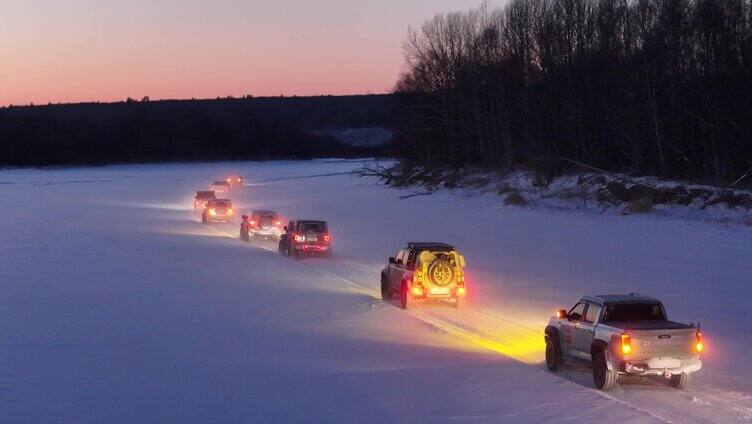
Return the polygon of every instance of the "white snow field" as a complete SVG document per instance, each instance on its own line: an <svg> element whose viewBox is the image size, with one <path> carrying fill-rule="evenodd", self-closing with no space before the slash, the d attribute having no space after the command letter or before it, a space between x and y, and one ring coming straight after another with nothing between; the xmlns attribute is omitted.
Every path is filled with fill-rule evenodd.
<svg viewBox="0 0 752 424"><path fill-rule="evenodd" d="M346 174L361 162L329 161L112 166L97 168L0 171L0 423L471 422L752 422L752 228L645 216L601 215L558 210L505 207L495 195L466 198L448 193L399 200L404 192ZM608 395L594 390L590 370L570 366L556 376L544 368L542 328L557 308L571 306L580 295L638 292L662 298L672 320L702 323L706 342L703 368L688 391L677 391L656 380L626 382ZM334 258L296 261L278 256L273 242L242 243L236 225L202 225L190 209L193 193L216 178L239 172L248 184L232 194L237 208L275 208L287 218L328 219L334 239ZM390 255L410 240L454 243L467 257L470 282L468 307L462 311L443 304L419 305L415 311L404 311L378 298L379 271Z"/></svg>

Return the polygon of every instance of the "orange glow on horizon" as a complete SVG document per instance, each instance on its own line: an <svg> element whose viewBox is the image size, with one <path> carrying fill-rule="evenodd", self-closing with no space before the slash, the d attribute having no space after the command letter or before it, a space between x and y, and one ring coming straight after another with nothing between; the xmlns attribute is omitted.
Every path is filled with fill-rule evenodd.
<svg viewBox="0 0 752 424"><path fill-rule="evenodd" d="M139 100L147 95L151 100L255 96L332 95L383 93L391 91L403 67L402 44L410 26L416 27L435 14L478 6L476 0L384 0L377 2L353 2L346 0L271 2L241 2L234 0L167 2L136 0L125 2L106 2L91 0L28 2L24 0L5 0L3 9L8 18L0 31L0 105L123 101L128 97Z"/></svg>

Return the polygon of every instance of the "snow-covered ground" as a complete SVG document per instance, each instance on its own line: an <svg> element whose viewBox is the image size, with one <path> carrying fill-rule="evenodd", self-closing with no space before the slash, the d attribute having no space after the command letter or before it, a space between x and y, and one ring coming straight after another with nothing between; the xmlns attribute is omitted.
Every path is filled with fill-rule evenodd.
<svg viewBox="0 0 752 424"><path fill-rule="evenodd" d="M122 166L80 169L0 171L0 197L4 202L0 232L0 423L89 422L547 422L752 422L752 228L642 215L624 216L563 210L505 207L495 194L468 198L447 192L401 200L403 192L345 174L363 164L345 161ZM571 305L582 294L640 292L664 299L671 319L702 322L707 347L703 368L689 391L676 391L654 381L627 383L607 395L593 389L590 371L572 368L553 376L543 365L543 326L553 310ZM238 172L249 182L233 199L244 208L275 208L287 217L328 219L334 236L335 258L296 261L278 257L273 243L241 243L235 225L202 226L190 210L192 193L218 177ZM409 313L378 299L379 268L407 240L435 240L455 243L467 257L471 283L468 309L458 311L446 305L424 305Z"/></svg>

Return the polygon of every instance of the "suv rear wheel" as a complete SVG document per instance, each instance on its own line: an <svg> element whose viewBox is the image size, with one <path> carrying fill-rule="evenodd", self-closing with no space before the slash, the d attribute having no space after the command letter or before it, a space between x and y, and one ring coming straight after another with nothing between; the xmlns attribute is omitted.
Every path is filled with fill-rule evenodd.
<svg viewBox="0 0 752 424"><path fill-rule="evenodd" d="M391 292L390 292L386 282L384 279L381 279L381 296L382 300L387 301L391 301L393 296L392 296Z"/></svg>
<svg viewBox="0 0 752 424"><path fill-rule="evenodd" d="M413 302L413 298L410 292L409 288L406 283L403 283L400 292L401 308L405 310L411 309Z"/></svg>
<svg viewBox="0 0 752 424"><path fill-rule="evenodd" d="M463 296L457 296L455 301L454 306L456 309L461 309L465 307L466 301L465 297Z"/></svg>

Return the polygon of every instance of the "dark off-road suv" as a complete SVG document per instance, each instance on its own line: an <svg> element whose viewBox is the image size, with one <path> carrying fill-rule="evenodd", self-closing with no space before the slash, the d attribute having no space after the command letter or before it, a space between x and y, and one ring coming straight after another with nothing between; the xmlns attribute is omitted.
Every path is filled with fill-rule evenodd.
<svg viewBox="0 0 752 424"><path fill-rule="evenodd" d="M292 220L284 228L284 233L280 236L279 247L279 253L284 256L289 256L297 259L306 255L313 255L330 256L332 251L332 238L328 230L328 224L324 221L302 220Z"/></svg>
<svg viewBox="0 0 752 424"><path fill-rule="evenodd" d="M388 265L381 272L381 296L385 300L399 299L402 309L409 309L414 302L434 299L441 300L451 300L457 309L464 305L467 292L467 286L464 273L465 259L453 246L444 243L424 242L409 242L406 247L398 251L395 257L390 257Z"/></svg>

